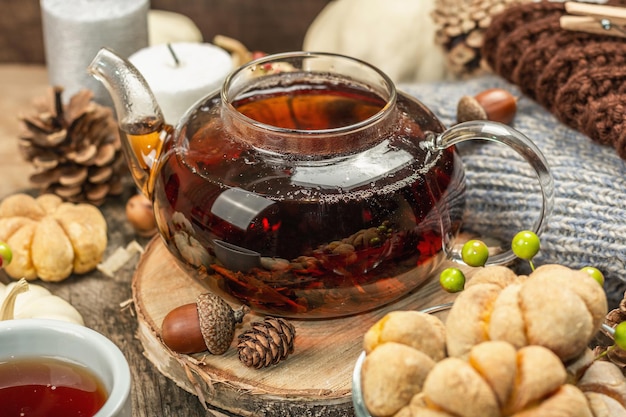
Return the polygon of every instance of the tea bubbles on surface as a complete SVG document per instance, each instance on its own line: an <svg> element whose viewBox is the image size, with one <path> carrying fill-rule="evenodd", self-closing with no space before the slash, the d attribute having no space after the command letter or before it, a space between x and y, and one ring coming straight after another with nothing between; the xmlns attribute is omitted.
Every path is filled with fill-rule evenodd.
<svg viewBox="0 0 626 417"><path fill-rule="evenodd" d="M463 175L461 165L452 151L430 152L419 146L425 139L424 131L439 131L444 128L433 118L418 123L406 115L415 113L416 103L403 95L397 98L397 110L389 110L388 99L363 85L326 76L320 80L290 72L287 82L259 82L234 98L230 108L222 108L223 118L197 124L201 114L215 116L210 108L219 104L211 97L192 114L186 130L165 146L154 188L155 212L167 229L166 240L172 252L178 253L192 266L202 265L219 273L215 286L258 310L280 316L334 317L370 310L401 297L429 276L430 271L445 258L443 223L451 235L457 231L462 212ZM205 250L202 257L184 245L184 232L193 237Z"/></svg>

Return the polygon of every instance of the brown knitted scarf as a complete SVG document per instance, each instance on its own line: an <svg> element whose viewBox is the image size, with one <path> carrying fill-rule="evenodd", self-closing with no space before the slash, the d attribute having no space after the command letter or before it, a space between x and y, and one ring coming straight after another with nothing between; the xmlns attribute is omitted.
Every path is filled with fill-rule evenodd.
<svg viewBox="0 0 626 417"><path fill-rule="evenodd" d="M594 140L614 147L621 158L626 159L626 39L605 35L598 35L562 30L559 25L559 19L565 12L563 3L543 1L538 3L532 2L510 7L494 18L492 23L485 33L481 55L492 70L507 80L517 85L523 93L536 100L554 114L563 123L582 132ZM614 0L606 3L615 6L626 6L626 0Z"/></svg>

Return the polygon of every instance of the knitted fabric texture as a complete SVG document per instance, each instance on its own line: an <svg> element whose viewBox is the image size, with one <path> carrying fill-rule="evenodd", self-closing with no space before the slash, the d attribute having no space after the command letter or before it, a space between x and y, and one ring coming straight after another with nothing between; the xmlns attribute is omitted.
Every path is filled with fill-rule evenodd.
<svg viewBox="0 0 626 417"><path fill-rule="evenodd" d="M488 88L499 87L520 95L516 117L512 126L533 140L545 156L555 181L555 193L554 208L541 235L541 249L534 261L536 265L559 263L576 269L590 265L599 268L606 277L605 287L611 305L616 306L622 298L626 289L626 163L611 148L590 140L584 135L558 121L555 116L519 91L518 87L494 75L468 81L413 85L399 85L399 89L423 102L448 126L456 122L456 104L463 95L474 95ZM457 148L465 165L467 189L467 204L464 216L464 229L487 238L492 237L508 243L518 231L530 228L536 220L542 203L536 175L524 160L506 146L481 141ZM528 264L520 261L515 267L523 273Z"/></svg>
<svg viewBox="0 0 626 417"><path fill-rule="evenodd" d="M613 147L621 158L626 159L626 114L620 111L626 102L626 72L623 68L626 61L626 43L623 39L607 35L597 35L560 29L559 18L566 13L562 2L536 2L511 7L495 17L491 25L485 32L482 54L487 65L497 74L518 86L522 93L534 99L555 115L561 122L583 133L593 140ZM614 6L625 6L626 0L612 0L607 3Z"/></svg>
<svg viewBox="0 0 626 417"><path fill-rule="evenodd" d="M539 75L534 88L537 101L541 103L550 111L554 111L554 104L559 87L563 86L572 75L581 70L591 67L603 67L611 64L623 66L626 62L626 49L623 42L618 40L606 42L591 40L583 45L577 43L573 45L562 45L561 53L557 59L550 59L558 53L552 49L552 45L561 45L561 43L555 43L545 47L539 45L534 51L542 54L531 67L529 64L528 73L534 76ZM527 76L520 78L520 88L532 88L533 83ZM568 34L561 33L558 40L569 38ZM543 65L543 71L538 70Z"/></svg>
<svg viewBox="0 0 626 417"><path fill-rule="evenodd" d="M540 19L547 17L551 14L561 14L563 11L563 5L558 3L543 2L531 7L522 7L516 6L508 8L505 13L495 16L484 35L481 55L486 62L491 63L495 63L499 54L497 46L501 38L505 37L512 32L519 28L519 21L528 22L534 22Z"/></svg>

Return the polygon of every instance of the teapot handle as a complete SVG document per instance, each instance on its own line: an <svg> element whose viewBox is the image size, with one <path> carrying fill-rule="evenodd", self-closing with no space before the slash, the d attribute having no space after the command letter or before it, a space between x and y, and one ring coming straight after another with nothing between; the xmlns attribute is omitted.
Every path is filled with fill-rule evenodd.
<svg viewBox="0 0 626 417"><path fill-rule="evenodd" d="M525 135L507 125L501 123L481 120L465 122L455 125L434 138L434 146L438 149L443 149L470 140L486 140L507 145L523 157L535 171L540 186L542 197L542 206L539 216L531 230L539 235L544 228L546 221L552 210L554 202L554 181L546 160L539 148ZM516 255L510 249L502 253L490 257L486 265L497 265L509 263L515 259ZM452 253L453 260L461 262L460 253Z"/></svg>

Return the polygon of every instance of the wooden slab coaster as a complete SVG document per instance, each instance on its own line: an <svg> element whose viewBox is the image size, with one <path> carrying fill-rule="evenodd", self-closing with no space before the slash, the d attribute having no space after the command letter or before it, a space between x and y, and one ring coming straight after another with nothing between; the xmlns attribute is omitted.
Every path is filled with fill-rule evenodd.
<svg viewBox="0 0 626 417"><path fill-rule="evenodd" d="M367 329L388 312L394 310L420 309L453 300L454 296L441 290L437 279L433 279L411 294L393 304L375 311L345 318L322 320L290 320L296 328L295 352L275 366L261 369L248 368L239 361L235 342L225 354L217 356L206 353L187 355L176 354L161 342L160 335L162 320L169 311L181 305L195 302L197 295L209 291L205 286L183 272L158 235L150 241L140 259L132 281L133 299L138 319L138 337L142 344L147 358L158 368L161 373L204 402L237 415L273 417L313 415L335 417L354 416L351 398L351 382L353 367L362 349L362 338ZM235 337L249 327L251 321L260 321L264 317L251 312L237 328Z"/></svg>

